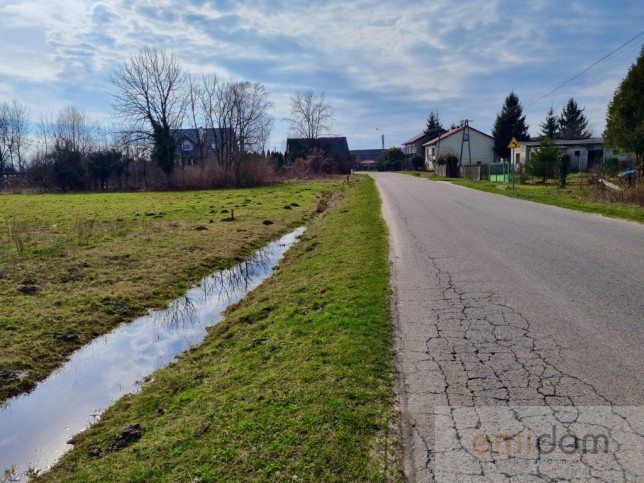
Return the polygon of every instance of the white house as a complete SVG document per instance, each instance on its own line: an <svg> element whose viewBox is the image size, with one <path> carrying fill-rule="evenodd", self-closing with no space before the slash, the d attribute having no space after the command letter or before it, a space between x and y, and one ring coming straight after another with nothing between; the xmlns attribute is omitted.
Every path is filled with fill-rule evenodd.
<svg viewBox="0 0 644 483"><path fill-rule="evenodd" d="M458 158L460 166L468 166L485 165L494 162L494 138L468 125L451 130L423 144L425 152L425 162L427 169L431 171L435 170L435 164L437 159L442 155L451 154Z"/></svg>

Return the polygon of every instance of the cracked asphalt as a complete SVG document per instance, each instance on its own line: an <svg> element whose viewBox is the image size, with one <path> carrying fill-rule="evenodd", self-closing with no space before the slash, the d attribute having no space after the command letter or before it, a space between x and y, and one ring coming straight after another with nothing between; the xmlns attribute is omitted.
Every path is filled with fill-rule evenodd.
<svg viewBox="0 0 644 483"><path fill-rule="evenodd" d="M373 173L383 200L383 215L390 229L395 353L402 421L405 475L409 481L644 481L644 262L641 251L644 244L644 225L533 203L394 173Z"/></svg>

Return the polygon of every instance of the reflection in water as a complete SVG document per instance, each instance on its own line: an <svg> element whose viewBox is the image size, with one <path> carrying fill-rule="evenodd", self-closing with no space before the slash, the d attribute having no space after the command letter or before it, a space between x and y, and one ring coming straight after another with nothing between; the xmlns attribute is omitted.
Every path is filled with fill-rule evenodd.
<svg viewBox="0 0 644 483"><path fill-rule="evenodd" d="M164 326L169 330L184 330L187 324L200 323L200 312L206 302L220 306L227 306L240 299L257 284L256 281L258 277L262 279L273 271L271 267L275 264L274 253L275 249L287 249L290 244L279 243L281 240L259 250L244 261L227 270L220 271L203 279L198 287L193 288L182 297L172 302L166 310L153 312L149 315L154 323Z"/></svg>
<svg viewBox="0 0 644 483"><path fill-rule="evenodd" d="M272 273L272 268L305 230L301 227L263 248L240 264L204 278L199 286L191 289L182 297L172 302L166 310L153 311L129 324L124 324L77 351L65 365L40 384L30 393L9 400L0 410L0 472L15 464L22 473L30 466L36 469L48 469L70 446L65 441L92 423L100 412L124 394L138 391L137 381L170 362L177 355L202 341L206 333L206 327L222 320L221 312L230 305L240 300Z"/></svg>

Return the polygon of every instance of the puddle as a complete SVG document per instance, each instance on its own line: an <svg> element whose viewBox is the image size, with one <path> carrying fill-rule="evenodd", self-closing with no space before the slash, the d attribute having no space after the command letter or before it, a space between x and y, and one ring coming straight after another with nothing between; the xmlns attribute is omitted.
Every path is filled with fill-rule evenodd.
<svg viewBox="0 0 644 483"><path fill-rule="evenodd" d="M83 430L98 418L100 413L124 394L138 391L140 386L136 382L172 361L177 355L202 341L206 334L206 328L222 320L221 312L228 306L240 300L273 272L273 268L288 249L305 230L303 226L277 240L272 242L236 266L204 278L199 286L192 288L182 297L172 302L167 310L153 311L129 324L122 325L77 351L66 364L41 383L30 393L13 398L0 408L0 475L6 468L17 465L16 475L22 475L29 467L44 470L50 467L72 446L66 443L73 435Z"/></svg>

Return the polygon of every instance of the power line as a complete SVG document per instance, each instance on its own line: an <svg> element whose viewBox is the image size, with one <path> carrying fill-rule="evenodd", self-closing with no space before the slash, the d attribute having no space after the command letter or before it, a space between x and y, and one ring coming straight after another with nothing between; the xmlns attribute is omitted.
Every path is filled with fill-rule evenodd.
<svg viewBox="0 0 644 483"><path fill-rule="evenodd" d="M554 88L548 91L536 100L531 102L526 105L527 108L537 103L552 94L566 85L579 78L587 72L625 47L630 44L638 38L644 34L644 30L639 33L623 44L606 55L582 71L574 75L560 84Z"/></svg>
<svg viewBox="0 0 644 483"><path fill-rule="evenodd" d="M529 99L527 103L522 109L530 107L535 104L548 97L565 86L576 80L580 79L589 72L587 79L595 78L603 71L611 65L627 56L628 52L623 52L616 56L617 53L632 43L638 38L644 35L644 29L633 37L583 70L572 76L551 89L542 94L538 94L532 97L537 99L535 100ZM503 116L499 117L500 120L504 120L516 114L518 110L518 106L512 109ZM589 73L594 67L598 67L594 72ZM603 62L604 64L600 66Z"/></svg>

